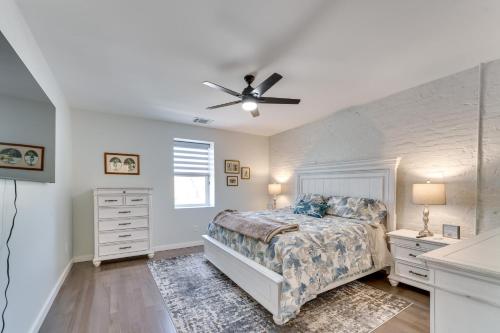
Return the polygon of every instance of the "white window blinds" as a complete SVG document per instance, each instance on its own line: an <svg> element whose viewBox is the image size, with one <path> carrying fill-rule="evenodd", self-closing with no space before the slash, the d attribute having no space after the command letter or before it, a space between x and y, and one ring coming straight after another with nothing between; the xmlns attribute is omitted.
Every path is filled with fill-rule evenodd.
<svg viewBox="0 0 500 333"><path fill-rule="evenodd" d="M210 176L213 171L213 153L212 144L207 142L201 142L178 139L174 139L174 175L199 176Z"/></svg>

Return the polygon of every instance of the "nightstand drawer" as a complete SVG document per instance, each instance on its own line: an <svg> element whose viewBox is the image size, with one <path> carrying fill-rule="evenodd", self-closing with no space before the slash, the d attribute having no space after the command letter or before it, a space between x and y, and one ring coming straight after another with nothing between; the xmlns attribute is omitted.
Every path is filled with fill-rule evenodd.
<svg viewBox="0 0 500 333"><path fill-rule="evenodd" d="M417 258L417 256L422 254L426 252L427 251L421 251L414 249L402 247L395 245L397 246L393 246L393 254L394 258L411 262L422 265L424 265L423 261Z"/></svg>
<svg viewBox="0 0 500 333"><path fill-rule="evenodd" d="M426 252L434 250L440 248L444 245L432 244L412 239L408 239L394 238L396 237L392 238L391 237L391 241L398 246L415 249L417 249L423 252Z"/></svg>
<svg viewBox="0 0 500 333"><path fill-rule="evenodd" d="M431 278L431 271L426 269L421 268L405 264L400 262L396 262L395 265L396 274L401 276L404 277L423 282L427 282L432 281Z"/></svg>

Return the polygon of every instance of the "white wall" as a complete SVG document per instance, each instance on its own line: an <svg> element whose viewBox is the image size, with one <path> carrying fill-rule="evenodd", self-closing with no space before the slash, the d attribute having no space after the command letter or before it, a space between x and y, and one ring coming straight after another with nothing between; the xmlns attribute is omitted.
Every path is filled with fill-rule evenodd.
<svg viewBox="0 0 500 333"><path fill-rule="evenodd" d="M443 222L461 225L463 234L469 236L474 233L477 214L477 228L479 232L500 226L500 114L500 59L387 97L361 106L356 106L337 112L322 120L270 137L270 172L273 179L286 183L287 191L279 200L280 205L288 205L294 195L293 169L300 165L319 162L379 158L403 157L398 171L397 204L398 228L404 228L421 229L421 207L411 204L411 184L428 180L447 183L447 206L431 206L431 230L440 233Z"/></svg>
<svg viewBox="0 0 500 333"><path fill-rule="evenodd" d="M84 111L73 111L72 119L74 160L73 165L74 253L76 257L93 254L93 218L92 189L96 187L145 186L153 187L154 246L167 245L200 241L208 223L218 211L229 208L243 210L264 209L268 202L267 192L268 172L268 138L264 137L194 126ZM215 142L215 208L175 209L173 200L173 141L175 137ZM103 152L140 153L141 176L104 175ZM251 180L239 180L239 187L226 187L226 176L223 169L224 159L239 159L242 166L251 166Z"/></svg>
<svg viewBox="0 0 500 333"><path fill-rule="evenodd" d="M9 307L6 314L7 325L6 332L29 332L32 325L36 324L38 316L62 272L72 258L71 239L71 203L70 199L71 159L70 113L54 78L14 1L10 0L0 0L0 29L24 62L35 78L56 107L56 184L48 184L25 182L18 182L19 197L18 202L19 211L15 228L11 243L11 268L12 280L8 294L9 300ZM13 188L12 181L0 180L0 211L2 221L0 275L2 292L5 285L5 245L6 232L12 217ZM4 304L2 298L0 305Z"/></svg>

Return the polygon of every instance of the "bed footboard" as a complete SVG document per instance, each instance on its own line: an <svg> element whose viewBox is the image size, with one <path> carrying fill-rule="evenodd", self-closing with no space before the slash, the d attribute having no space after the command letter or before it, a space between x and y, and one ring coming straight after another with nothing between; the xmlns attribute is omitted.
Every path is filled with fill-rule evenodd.
<svg viewBox="0 0 500 333"><path fill-rule="evenodd" d="M281 286L283 281L283 277L275 272L251 260L237 252L211 237L207 235L203 235L204 243L204 253L207 260L208 260L233 281L276 317L279 313L280 306Z"/></svg>

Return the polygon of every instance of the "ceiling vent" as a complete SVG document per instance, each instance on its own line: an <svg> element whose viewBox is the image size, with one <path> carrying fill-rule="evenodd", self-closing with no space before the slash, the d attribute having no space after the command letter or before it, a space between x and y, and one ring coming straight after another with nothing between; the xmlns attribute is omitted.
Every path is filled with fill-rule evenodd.
<svg viewBox="0 0 500 333"><path fill-rule="evenodd" d="M212 123L213 121L214 120L203 118L196 117L193 119L193 123L206 125Z"/></svg>

